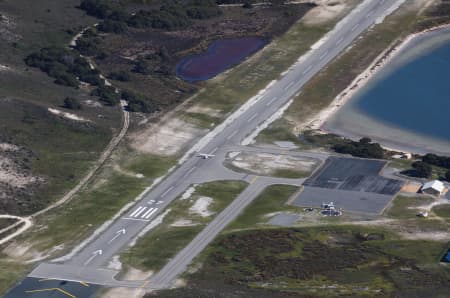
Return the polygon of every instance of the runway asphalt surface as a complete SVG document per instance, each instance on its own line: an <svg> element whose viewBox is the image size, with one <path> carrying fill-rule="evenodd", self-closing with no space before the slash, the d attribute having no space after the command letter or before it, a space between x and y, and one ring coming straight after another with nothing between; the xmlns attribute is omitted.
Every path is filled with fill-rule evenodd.
<svg viewBox="0 0 450 298"><path fill-rule="evenodd" d="M393 5L395 1L385 0L366 0L348 15L343 22L329 33L327 40L291 67L289 71L260 97L257 102L228 125L202 148L200 152L217 155L211 159L203 159L193 156L188 159L148 193L141 198L132 208L86 245L70 259L59 264L41 263L28 277L49 278L90 283L109 286L126 286L130 287L145 286L151 288L163 288L171 285L176 277L183 271L191 260L200 253L203 248L267 185L281 182L279 178L261 178L258 182L255 177L240 173L236 173L223 167L221 158L225 156L228 147L237 145L257 127L281 108L296 94L300 91L304 84L341 52L352 43L355 38L368 28ZM104 269L113 256L117 255L165 209L168 205L188 188L192 184L216 180L244 180L251 184L236 200L220 214L181 252L147 283L116 281L113 277L116 272ZM7 297L29 297L11 295Z"/></svg>

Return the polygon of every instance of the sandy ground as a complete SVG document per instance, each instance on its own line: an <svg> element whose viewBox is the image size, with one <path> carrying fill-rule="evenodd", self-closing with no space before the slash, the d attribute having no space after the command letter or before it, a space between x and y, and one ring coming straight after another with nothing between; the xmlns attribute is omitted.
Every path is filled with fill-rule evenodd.
<svg viewBox="0 0 450 298"><path fill-rule="evenodd" d="M20 148L15 145L7 143L0 143L0 183L5 184L14 188L24 188L28 185L41 181L40 177L32 176L28 171L24 171L19 168L14 161L7 157L6 154L7 153L18 151ZM5 198L9 195L0 190L0 199Z"/></svg>
<svg viewBox="0 0 450 298"><path fill-rule="evenodd" d="M160 123L155 124L151 124L143 130L136 133L131 136L132 142L132 147L139 151L158 155L167 156L175 155L190 144L192 140L203 134L205 130L197 128L195 125L188 123L176 117L170 119L165 117Z"/></svg>
<svg viewBox="0 0 450 298"><path fill-rule="evenodd" d="M209 197L199 197L191 207L189 208L189 212L192 214L200 215L202 217L206 217L210 216L215 213L208 210L209 206L213 203L213 199Z"/></svg>
<svg viewBox="0 0 450 298"><path fill-rule="evenodd" d="M79 116L78 116L75 114L64 112L56 109L50 108L48 108L48 111L53 114L56 115L60 116L67 119L77 121L84 122L88 122L91 120L88 120Z"/></svg>
<svg viewBox="0 0 450 298"><path fill-rule="evenodd" d="M339 16L344 12L351 0L315 0L317 1L311 1L318 5L318 6L312 9L304 16L302 20L304 24L311 25L319 25L328 22L333 19L337 18Z"/></svg>
<svg viewBox="0 0 450 298"><path fill-rule="evenodd" d="M208 115L214 117L221 118L223 115L220 110L213 109L209 107L204 106L197 104L187 109L186 112L191 113L198 113Z"/></svg>
<svg viewBox="0 0 450 298"><path fill-rule="evenodd" d="M138 289L130 288L115 288L107 290L101 297L104 298L120 298L124 297L129 298L141 298L146 294L146 290L142 288L136 288ZM125 280L145 280L149 278L154 272L144 272L134 268L130 268L122 279Z"/></svg>
<svg viewBox="0 0 450 298"><path fill-rule="evenodd" d="M311 172L316 165L316 162L310 159L285 155L278 155L266 153L253 153L241 152L230 161L232 166L243 170L262 175L272 175L278 170L290 170L300 172Z"/></svg>
<svg viewBox="0 0 450 298"><path fill-rule="evenodd" d="M418 193L421 187L421 184L416 182L408 182L402 187L401 192L412 193Z"/></svg>

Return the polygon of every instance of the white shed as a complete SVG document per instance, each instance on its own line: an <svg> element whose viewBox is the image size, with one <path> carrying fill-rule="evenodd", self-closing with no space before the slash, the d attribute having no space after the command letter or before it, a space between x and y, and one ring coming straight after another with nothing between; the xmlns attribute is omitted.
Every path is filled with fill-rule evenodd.
<svg viewBox="0 0 450 298"><path fill-rule="evenodd" d="M425 193L438 196L444 193L445 188L444 184L441 181L435 180L432 181L430 181L424 184L421 189L422 192Z"/></svg>

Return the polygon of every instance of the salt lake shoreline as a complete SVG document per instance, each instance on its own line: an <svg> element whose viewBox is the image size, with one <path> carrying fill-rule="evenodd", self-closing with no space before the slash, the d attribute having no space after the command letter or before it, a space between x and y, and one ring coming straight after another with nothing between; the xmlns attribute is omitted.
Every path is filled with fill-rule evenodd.
<svg viewBox="0 0 450 298"><path fill-rule="evenodd" d="M346 88L338 95L335 98L328 107L322 110L308 121L306 121L301 130L317 130L324 133L333 133L345 138L355 139L362 137L349 132L344 129L334 128L324 128L325 123L347 103L362 88L380 71L400 53L409 46L411 46L416 39L431 33L438 33L442 31L450 33L450 24L446 24L423 30L423 31L411 34L402 40L398 40L394 42L385 50L369 65L367 69L357 76L347 88ZM449 154L449 152L443 152L420 146L415 146L401 142L397 142L392 140L379 138L372 138L379 142L385 149L410 153L424 154L430 152L441 154Z"/></svg>

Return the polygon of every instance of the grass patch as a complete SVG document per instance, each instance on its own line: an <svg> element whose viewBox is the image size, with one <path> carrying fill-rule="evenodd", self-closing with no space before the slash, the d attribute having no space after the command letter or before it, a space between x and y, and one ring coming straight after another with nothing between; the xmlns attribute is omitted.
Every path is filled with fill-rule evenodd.
<svg viewBox="0 0 450 298"><path fill-rule="evenodd" d="M196 188L195 192L190 199L182 200L178 200L171 204L170 211L164 218L162 224L153 229L149 234L138 240L137 244L122 254L121 259L125 264L144 270L159 270L166 264L168 260L174 256L192 240L214 217L224 209L243 191L246 186L244 182L230 181L221 181L202 184ZM203 217L197 214L190 213L189 209L199 197L208 197L213 199L212 205L208 206L208 211L215 213L211 216ZM189 226L173 226L171 225L180 220L188 221L193 225Z"/></svg>
<svg viewBox="0 0 450 298"><path fill-rule="evenodd" d="M433 207L432 211L438 216L446 219L450 219L450 205L448 204L444 205L441 205Z"/></svg>
<svg viewBox="0 0 450 298"><path fill-rule="evenodd" d="M201 113L185 113L183 114L182 115L182 119L189 123L191 123L201 128L208 129L221 122L221 119L207 114Z"/></svg>
<svg viewBox="0 0 450 298"><path fill-rule="evenodd" d="M411 197L407 196L397 196L393 201L391 207L385 211L386 215L393 218L402 219L413 219L417 217L418 209L419 206L429 204L435 200L433 198L426 196L415 196Z"/></svg>
<svg viewBox="0 0 450 298"><path fill-rule="evenodd" d="M104 167L101 173L89 184L85 190L81 192L69 203L40 218L38 222L39 228L33 229L26 235L30 241L36 243L36 248L43 250L51 249L53 246L64 244L65 249L69 249L81 239L85 238L96 228L106 221L112 218L122 207L135 198L152 182L154 178L158 177L176 162L174 160L164 159L160 160L156 157L142 157L141 163L145 165L150 160L150 164L146 165L146 176L143 180L128 174L113 170L108 167Z"/></svg>
<svg viewBox="0 0 450 298"><path fill-rule="evenodd" d="M229 71L225 76L221 76L206 83L206 88L195 97L194 102L202 104L226 113L230 112L254 95L271 81L278 78L278 76L297 60L301 55L307 52L314 43L334 26L335 23L321 26L306 26L300 21L295 24L284 34L280 37L275 39L270 45L250 59Z"/></svg>
<svg viewBox="0 0 450 298"><path fill-rule="evenodd" d="M274 173L270 176L285 178L294 178L292 179L298 178L302 178L309 177L311 174L311 172L307 172L294 170L290 169L278 169L274 171Z"/></svg>
<svg viewBox="0 0 450 298"><path fill-rule="evenodd" d="M29 268L21 263L10 260L4 255L0 253L0 294L5 293L16 283L21 279L22 279L25 274Z"/></svg>
<svg viewBox="0 0 450 298"><path fill-rule="evenodd" d="M267 187L248 207L247 206L244 210L225 230L229 230L244 229L258 225L263 219L264 215L274 212L288 210L295 210L297 208L285 205L290 196L294 194L298 187L287 185L275 185Z"/></svg>

